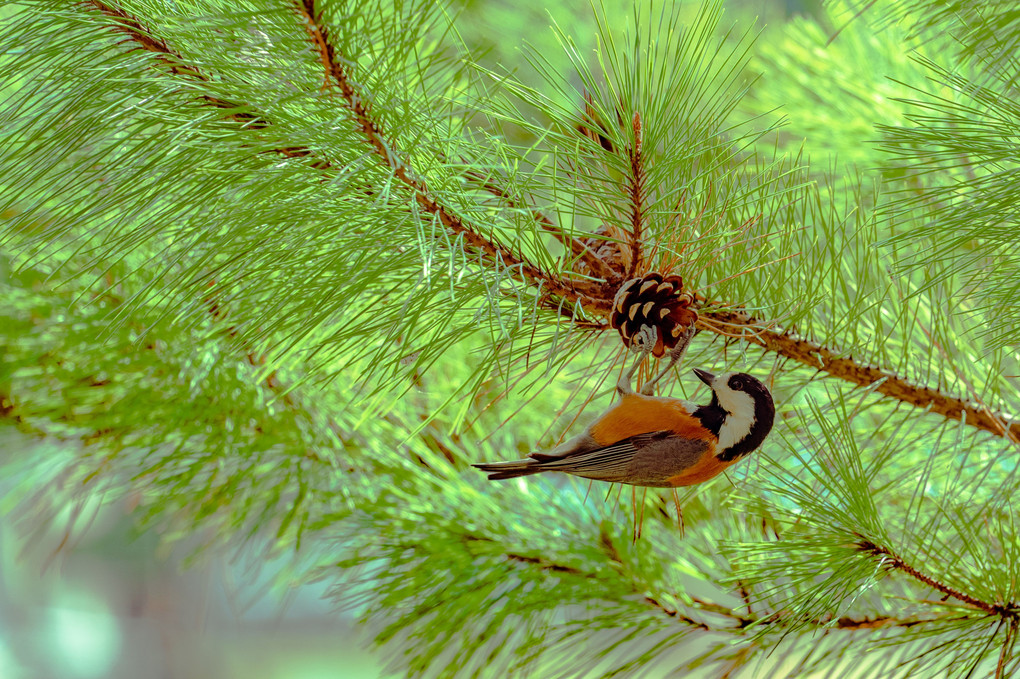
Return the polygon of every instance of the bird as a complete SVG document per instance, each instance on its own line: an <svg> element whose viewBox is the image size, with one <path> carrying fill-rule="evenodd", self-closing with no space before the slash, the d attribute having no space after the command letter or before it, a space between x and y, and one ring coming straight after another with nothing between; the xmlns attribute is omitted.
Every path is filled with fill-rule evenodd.
<svg viewBox="0 0 1020 679"><path fill-rule="evenodd" d="M671 355L669 365L637 393L629 385L634 372L655 343L655 328L648 328L638 346L643 353L634 366L616 385L620 399L580 434L548 452L534 452L527 459L499 462L484 462L471 465L489 474L489 480L500 480L547 472L561 472L588 479L639 486L673 488L698 484L709 480L761 446L774 425L775 407L771 393L760 380L745 372L727 372L718 376L696 367L692 372L711 389L712 397L708 405L699 405L687 400L652 395L654 384L675 365L686 349L695 331L692 325Z"/></svg>

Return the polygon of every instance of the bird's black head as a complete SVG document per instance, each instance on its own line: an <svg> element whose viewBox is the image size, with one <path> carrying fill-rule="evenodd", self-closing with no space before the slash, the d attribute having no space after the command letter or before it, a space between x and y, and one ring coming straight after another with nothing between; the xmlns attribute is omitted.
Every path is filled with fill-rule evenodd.
<svg viewBox="0 0 1020 679"><path fill-rule="evenodd" d="M760 380L746 373L734 372L716 376L695 368L695 374L713 390L712 403L698 409L695 413L707 427L720 437L716 455L725 462L738 459L758 448L771 430L775 417L775 406L770 392Z"/></svg>

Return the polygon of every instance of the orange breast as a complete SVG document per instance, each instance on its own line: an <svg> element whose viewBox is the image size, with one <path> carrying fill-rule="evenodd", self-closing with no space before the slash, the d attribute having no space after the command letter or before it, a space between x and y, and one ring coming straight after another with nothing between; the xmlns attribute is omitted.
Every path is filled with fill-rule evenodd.
<svg viewBox="0 0 1020 679"><path fill-rule="evenodd" d="M639 434L665 430L670 430L680 437L713 441L713 435L703 428L699 420L688 413L679 399L646 396L634 393L625 395L617 405L591 426L590 434L599 445L608 445Z"/></svg>
<svg viewBox="0 0 1020 679"><path fill-rule="evenodd" d="M713 478L736 461L722 461L715 455L714 450L705 454L696 464L679 474L668 479L669 483L674 487L694 485Z"/></svg>
<svg viewBox="0 0 1020 679"><path fill-rule="evenodd" d="M668 479L668 483L673 487L693 485L711 479L733 463L718 460L715 454L715 437L701 425L700 421L689 413L679 399L643 396L639 394L626 394L617 405L591 426L590 434L599 445L608 445L637 434L668 430L681 437L704 440L710 444L699 461L681 473Z"/></svg>

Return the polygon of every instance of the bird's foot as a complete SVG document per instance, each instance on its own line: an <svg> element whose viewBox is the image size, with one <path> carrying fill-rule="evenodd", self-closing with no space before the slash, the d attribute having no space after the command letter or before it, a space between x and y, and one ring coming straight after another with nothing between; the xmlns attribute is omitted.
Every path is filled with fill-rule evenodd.
<svg viewBox="0 0 1020 679"><path fill-rule="evenodd" d="M640 329L631 339L630 350L640 354L632 367L617 383L617 390L621 395L630 393L634 393L631 383L634 375L641 364L654 348L658 339L658 329L648 325L642 325Z"/></svg>
<svg viewBox="0 0 1020 679"><path fill-rule="evenodd" d="M643 385L640 394L649 396L653 394L655 384L663 377L670 372L673 368L682 358L696 332L695 326L691 324L680 337L678 343L670 353L670 359L668 364L653 378Z"/></svg>

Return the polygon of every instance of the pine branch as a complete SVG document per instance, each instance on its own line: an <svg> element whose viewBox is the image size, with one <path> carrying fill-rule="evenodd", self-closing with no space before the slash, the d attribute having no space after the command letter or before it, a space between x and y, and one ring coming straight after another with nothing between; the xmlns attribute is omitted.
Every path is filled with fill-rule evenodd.
<svg viewBox="0 0 1020 679"><path fill-rule="evenodd" d="M196 67L184 64L183 57L171 48L165 40L158 38L135 17L121 9L99 0L86 0L88 4L107 16L116 19L113 30L124 33L135 43L145 50L160 55L160 59L174 75L190 77L205 82L209 79ZM206 311L215 322L227 324L224 332L242 352L244 362L255 368L266 364L266 356L241 337L237 327L228 322L221 300L211 293L205 300ZM273 370L262 381L262 387L286 408L299 413L302 407L295 402L288 385L282 383ZM253 129L266 129L271 124L262 117L247 113L233 113L228 117ZM288 158L309 157L314 155L310 149L299 146L275 149L276 153ZM238 109L237 104L202 94L202 100L218 109ZM323 160L314 160L310 166L320 170L332 170L331 164ZM330 463L312 451L305 451L305 457L326 464ZM333 423L333 433L341 440L346 437Z"/></svg>
<svg viewBox="0 0 1020 679"><path fill-rule="evenodd" d="M0 419L6 420L10 420L20 428L26 424L25 420L17 411L14 403L9 393L0 392Z"/></svg>
<svg viewBox="0 0 1020 679"><path fill-rule="evenodd" d="M205 299L205 313L220 329L220 335L229 338L229 348L238 352L235 357L240 365L253 376L259 374L267 362L267 356L244 338L237 327L230 323L227 312L214 294L209 294ZM302 401L292 385L280 379L277 371L272 370L259 381L251 380L252 384L264 393L266 400L278 404L282 410L298 420L307 416L308 404ZM33 427L30 420L23 417L10 395L0 391L0 419L10 420L25 431L43 437L47 433ZM92 295L92 303L101 295L111 314L115 314L124 303L123 296L108 289ZM301 449L298 456L334 470L338 467L336 459L323 456L310 448ZM338 423L331 421L326 424L337 441L348 441L350 437ZM157 352L158 338L153 338L137 344L139 352ZM104 430L95 430L84 435L83 440L97 440L106 436L111 432ZM104 387L112 380L90 377L87 382L89 387ZM106 284L112 287L114 283L113 278L107 277Z"/></svg>
<svg viewBox="0 0 1020 679"><path fill-rule="evenodd" d="M551 241L547 233L560 241L576 261L583 261L590 273L601 276L606 281L575 284L571 271L559 271L559 267L550 263L545 251L538 248L539 254L525 254L530 252L510 235L510 231L491 231L484 216L476 218L470 207L464 209L456 198L443 198L450 194L440 180L433 180L428 172L432 162L447 163L448 157L438 155L418 163L415 146L398 147L405 142L398 122L390 126L388 113L380 105L384 101L379 93L388 91L385 87L375 90L371 78L363 78L361 71L350 65L356 54L342 53L339 33L331 36L328 31L334 24L316 16L312 0L296 0L280 5L298 8L318 60L310 57L303 32L297 36L297 58L312 66L311 87L306 85L300 93L315 95L318 88L318 62L321 61L326 75L325 91L314 103L318 106L339 104L339 111L330 111L330 118L347 117L343 153L350 149L354 155L367 162L369 176L395 183L405 198L396 208L401 219L405 214L424 212L425 222L440 225L439 238L451 234L483 254L485 265L514 269L514 281L500 281L509 284L521 281L544 289L543 305L562 309L578 326L596 327L591 314L605 314L614 291L609 288L639 270L643 249L645 260L656 260L655 236L662 232L655 219L665 214L655 208L654 198L665 195L656 188L658 176L671 175L657 159L649 162L657 147L654 138L642 139L642 120L636 113L632 121L635 143L629 153L629 174L625 159L617 156L607 194L615 203L630 200L630 239L623 233L627 228L625 220L622 228L613 237L623 250L631 249L632 257L625 263L601 259L579 239L570 238L555 222L562 213L551 213L552 219L527 203L534 192L525 185L517 185L515 174L478 165L453 152L448 170L461 170L460 175L454 174L452 179L464 181L482 208L490 214L505 207L524 217L517 221L531 228L524 231L525 236ZM827 599L807 611L791 606L789 610L783 604L752 604L746 591L742 586L739 593L744 596L734 600L732 607L702 599L688 597L686 593L678 591L672 577L676 564L659 562L665 571L649 567L639 558L625 560L604 532L601 545L588 545L585 553L585 537L573 543L564 542L561 557L557 552L528 544L527 548L508 544L498 536L520 531L522 535L530 527L522 524L501 523L504 532L489 532L498 538L490 539L485 556L493 567L490 572L503 576L511 569L522 579L541 584L551 593L546 602L540 598L519 606L518 611L539 610L542 606L605 601L630 614L636 613L640 621L665 629L676 636L686 634L686 630L730 633L729 639L738 643L738 659L755 647L754 629L774 629L786 634L802 625L824 632L843 628L845 630L910 627L929 624L923 630L940 627L940 623L984 622L984 614L998 615L1000 627L991 635L996 640L999 629L1006 629L1006 641L996 674L1003 674L1007 659L1010 657L1020 615L1017 604L994 604L953 588L912 567L887 548L862 538L857 544L859 550L881 561L890 570L897 570L947 596L951 596L976 610L966 610L962 614L936 613L939 618L906 619L876 614L867 608L869 615L837 617ZM948 418L964 421L972 426L1018 440L1020 425L1016 420L1003 421L1002 418L962 399L955 399L935 389L914 385L875 366L839 356L839 338L831 340L833 347L829 348L797 335L792 328L798 327L791 321L789 331L745 315L738 309L702 299L703 320L710 322L712 331L725 335L735 329L734 336L834 377L862 386L872 385L874 391L906 403L937 412ZM165 83L169 75L178 79L172 85L184 83L199 91L194 97L198 103L223 110L224 125L219 112L207 109L203 118L217 118L217 128L233 127L232 120L245 129L231 137L248 148L247 130L275 129L287 120L268 113L276 110L270 103L259 111L245 105L253 97L223 93L223 99L201 94L202 89L216 94L223 83L216 76L215 65L202 73L184 63L184 61L164 40L157 39L142 22L102 0L88 0L88 4L116 23L115 29L142 50L156 55L157 59L148 58ZM231 339L237 360L256 366L256 371L238 370L242 379L252 379L249 373L259 373L258 367L265 361L253 336L267 336L259 328L271 325L257 320L246 324L243 320L231 319L226 295L215 290L206 298L202 293L204 269L197 266L194 287L198 298L189 310L207 321L210 316L226 328L225 337ZM259 153L276 153L288 158L308 158L311 167L324 172L321 175L301 171L300 179L311 178L313 184L321 178L340 172L340 160L323 160L314 141L310 146L283 147L294 139L283 139L256 147ZM256 388L273 391L273 400L283 404L290 415L300 415L310 402L300 403L300 391L284 387L274 375ZM432 441L452 465L436 465L432 469L452 470L449 478L436 483L437 488L444 484L453 500L451 506L456 506L456 495L463 494L465 486L447 482L457 474L460 458L453 448L446 448L440 438ZM427 528L430 514L418 515L411 509L389 513L378 511L378 506L361 510L380 526L393 526L394 517L411 518L417 532L421 524ZM431 607L418 610L441 610L446 601L458 605L470 615L476 609L470 605L473 595L468 587L463 590L467 595L445 592L440 586ZM317 469L328 473L337 464L328 451L322 458L311 457L313 464L300 464L300 475ZM767 307L768 301L757 298L752 302L753 291L747 295L716 294L716 297L754 303L756 308ZM417 541L407 540L406 550L432 551L432 557L446 547L441 541L433 545L419 545ZM418 477L409 477L407 496L429 498L429 493L419 493ZM873 573L872 562L867 556L853 560L865 575L861 580ZM652 108L641 108L647 115L647 131L650 134L659 130ZM291 10L277 19L284 21L284 33L292 34L295 16ZM716 279L726 280L730 273L746 270L736 261L729 263L731 271L723 271ZM339 428L314 422L317 436L322 432L328 435L331 428L339 436ZM17 415L0 393L0 414ZM451 560L446 573L456 576L464 561ZM709 581L722 577L719 570L701 570ZM575 558L570 549L581 549L594 563ZM464 520L456 522L452 535L463 537ZM413 270L419 261L412 252L404 262ZM720 213L727 218L732 214L729 203L723 201ZM478 584L483 587L489 584L485 581L484 567L479 569ZM576 522L582 529L589 516L579 514ZM418 445L431 434L415 432ZM369 189L386 198L390 195L374 185ZM846 533L838 542L845 558ZM428 467L427 456L410 453ZM377 582L368 586L377 592L386 592ZM289 163L276 163L286 170L298 169ZM326 239L333 236L329 224L324 228ZM395 430L406 424L397 418L394 420ZM457 479L457 484L477 482L472 479ZM566 363L550 366L549 375ZM416 593L412 592L401 601L412 601ZM232 501L236 496L224 492L223 497ZM192 43L182 41L181 47L183 55L189 53L182 47ZM400 564L400 558L392 558L389 565ZM262 445L261 428L255 445ZM617 215L619 204L608 208ZM819 312L817 321L823 323L824 312ZM558 591L559 583L573 584ZM601 585L607 587L597 594L592 593ZM535 650L543 648L540 641L532 646ZM240 306L235 307L239 319L243 311ZM527 634L536 634L533 622ZM981 414L987 416L988 421L981 425ZM502 579L495 584L500 585L514 578ZM394 288L393 298L398 298L399 288ZM273 271L274 261L264 266ZM201 489L189 491L200 497ZM248 333L245 328L256 328L254 333ZM627 196L621 196L621 182ZM529 348L536 346L533 335ZM305 492L303 476L300 493ZM490 193L497 201L480 193ZM238 248L238 257L243 257L243 250ZM363 449L370 450L372 445L364 444ZM502 597L503 590L492 590ZM575 316L579 306L585 310ZM202 309L201 302L205 301L208 308ZM589 216L578 212L579 219ZM550 524L535 522L538 527ZM476 538L470 535L465 539L472 541ZM353 202L357 208L358 193ZM254 467L250 471L253 475L258 471ZM836 635L851 639L852 635ZM807 327L815 328L814 320ZM533 325L541 330L539 321ZM242 101L236 105L230 99ZM550 175L551 182L559 179ZM463 168L455 168L459 161ZM528 350L523 351L527 361ZM463 643L466 646L478 640ZM379 534L371 530L368 535Z"/></svg>
<svg viewBox="0 0 1020 679"><path fill-rule="evenodd" d="M666 606L650 595L645 595L644 600L651 606L657 609L667 616L689 626L707 631L720 631L713 628L704 622L698 621L682 613L676 609L672 608Z"/></svg>
<svg viewBox="0 0 1020 679"><path fill-rule="evenodd" d="M643 232L645 219L646 175L642 153L643 132L640 113L635 112L632 121L634 140L632 148L628 150L630 174L628 181L627 192L630 205L631 239L632 258L625 279L631 279L640 266Z"/></svg>
<svg viewBox="0 0 1020 679"><path fill-rule="evenodd" d="M548 296L566 298L595 310L601 308L589 298L585 288L595 287L590 283L562 281L514 254L510 249L484 237L480 232L432 198L425 183L414 177L412 169L395 156L379 125L370 116L362 94L352 85L342 65L332 65L331 60L337 58L333 48L326 41L326 29L312 15L314 2L308 0L297 3L308 23L307 29L320 54L328 75L336 81L347 104L366 139L385 164L391 168L399 179L415 191L416 202L428 212L439 217L443 225L453 233L462 234L467 242L505 267L520 271L529 282L542 286L547 293L541 298L548 308L569 315L569 311ZM137 18L120 8L99 0L86 0L87 4L114 20L113 29L124 34L141 49L157 54L173 75L192 78L204 82L210 81L197 67L185 63L183 57L169 46L166 40L157 37ZM480 183L484 190L503 199L509 208L527 210L536 222L582 258L599 277L611 278L614 272L581 241L568 237L545 215L536 209L525 206L504 188L483 177L477 171L469 171L466 176ZM278 147L269 151L288 158L312 158L310 166L321 171L336 171L328 160L317 158L315 151L303 146ZM268 129L271 124L265 117L257 114L234 112L227 117L253 130ZM207 95L200 95L203 101L217 108L235 111L242 107L238 104Z"/></svg>
<svg viewBox="0 0 1020 679"><path fill-rule="evenodd" d="M369 97L358 89L351 80L327 28L321 21L321 14L315 14L314 0L294 0L305 21L307 30L326 72L327 83L331 80L338 89L362 134L384 165L390 168L396 177L414 192L415 199L421 208L438 219L451 232L462 236L468 244L487 255L489 259L519 272L528 282L541 286L554 295L574 299L587 309L592 303L591 292L586 290L594 286L586 282L573 283L561 280L515 254L511 249L481 235L481 230L467 222L436 199L423 179L399 156L396 148L370 110Z"/></svg>
<svg viewBox="0 0 1020 679"><path fill-rule="evenodd" d="M242 336L238 328L227 321L227 314L220 301L215 295L211 294L205 300L208 313L213 320L219 323L227 323L224 332L241 351L244 355L244 360L251 366L257 368L266 364L267 357ZM261 381L263 386L287 406L294 407L294 402L289 390L285 388L278 378L275 369ZM216 282L212 281L209 286L214 287Z"/></svg>
<svg viewBox="0 0 1020 679"><path fill-rule="evenodd" d="M855 543L855 547L862 552L881 559L883 567L889 570L898 570L904 573L948 597L954 598L980 610L1014 624L1020 619L1020 603L1015 602L1001 603L996 603L985 601L949 586L922 572L910 565L902 558L886 547L880 546L860 535L859 540Z"/></svg>
<svg viewBox="0 0 1020 679"><path fill-rule="evenodd" d="M507 553L506 558L511 561L535 565L544 570L561 573L586 577L594 577L590 574L585 574L578 569L539 558L516 553Z"/></svg>
<svg viewBox="0 0 1020 679"><path fill-rule="evenodd" d="M144 50L159 55L159 61L168 67L170 73L176 76L187 77L203 82L209 82L209 78L195 65L186 64L181 54L172 49L165 40L157 37L136 17L117 7L100 0L85 0L84 5L90 5L104 15L115 20L112 26L113 30L127 35L128 39ZM234 112L227 117L253 130L261 130L269 128L271 123L263 117L255 114ZM314 152L306 147L296 146L276 148L271 151L288 158L314 157ZM199 97L205 102L219 109L234 110L241 108L238 104L204 94ZM314 159L309 166L324 171L334 169L328 161L321 159Z"/></svg>

